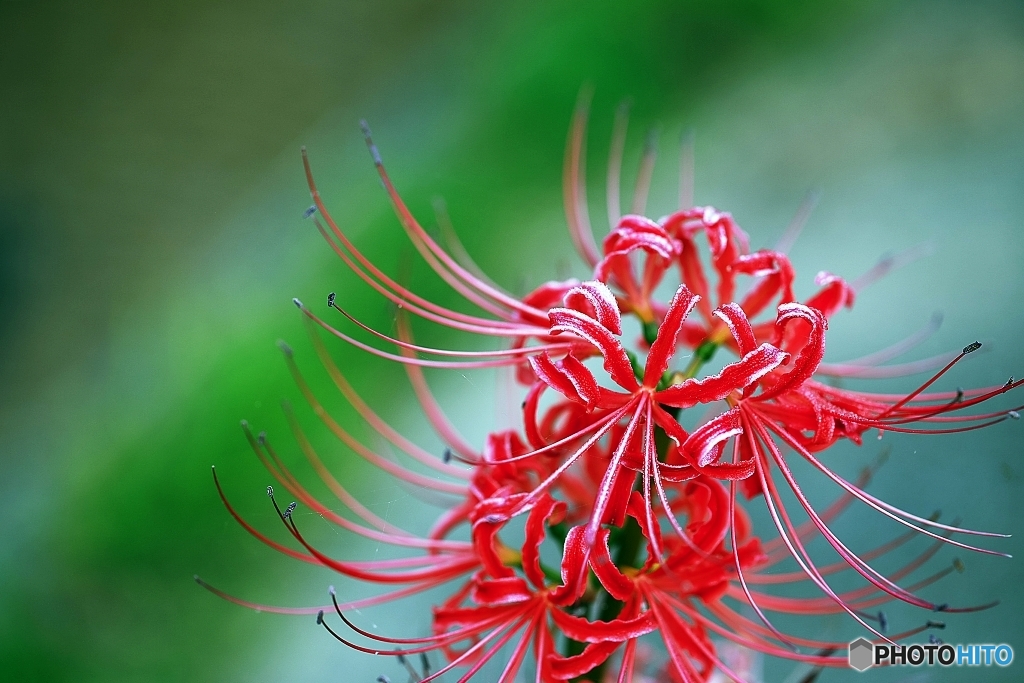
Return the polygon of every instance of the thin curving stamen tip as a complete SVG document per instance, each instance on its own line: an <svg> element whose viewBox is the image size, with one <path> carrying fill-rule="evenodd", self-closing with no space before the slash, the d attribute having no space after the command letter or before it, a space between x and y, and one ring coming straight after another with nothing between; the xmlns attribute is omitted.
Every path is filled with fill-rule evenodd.
<svg viewBox="0 0 1024 683"><path fill-rule="evenodd" d="M267 488L267 493L268 497L273 498L274 496L274 490L273 486L268 485Z"/></svg>
<svg viewBox="0 0 1024 683"><path fill-rule="evenodd" d="M336 591L334 586L330 585L328 588L329 595L333 596L332 597L336 595Z"/></svg>
<svg viewBox="0 0 1024 683"><path fill-rule="evenodd" d="M968 345L963 348L963 353L968 354L972 353L976 351L982 347L982 343L977 341Z"/></svg>
<svg viewBox="0 0 1024 683"><path fill-rule="evenodd" d="M335 304L336 294L335 292L329 292L327 299L327 303L328 307L334 307Z"/></svg>
<svg viewBox="0 0 1024 683"><path fill-rule="evenodd" d="M382 161L381 156L372 138L372 133L366 120L363 118L360 122L360 127L364 137L367 146L370 152L376 166L382 166Z"/></svg>

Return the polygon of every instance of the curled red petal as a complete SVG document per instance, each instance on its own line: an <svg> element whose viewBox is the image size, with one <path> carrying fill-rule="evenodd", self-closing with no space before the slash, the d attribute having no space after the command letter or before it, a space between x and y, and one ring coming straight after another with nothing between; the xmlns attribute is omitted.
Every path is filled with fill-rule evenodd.
<svg viewBox="0 0 1024 683"><path fill-rule="evenodd" d="M725 442L743 432L740 425L739 408L734 408L707 422L692 432L681 447L685 455L696 461L700 467L706 467L716 461L721 455Z"/></svg>
<svg viewBox="0 0 1024 683"><path fill-rule="evenodd" d="M608 329L589 316L574 310L565 308L554 308L549 313L552 334L570 333L589 342L599 349L604 359L604 367L615 382L627 390L634 391L639 387L627 354L619 339Z"/></svg>
<svg viewBox="0 0 1024 683"><path fill-rule="evenodd" d="M856 292L844 279L822 270L815 276L815 282L821 289L804 303L808 306L819 310L828 319L843 306L851 308L854 303Z"/></svg>
<svg viewBox="0 0 1024 683"><path fill-rule="evenodd" d="M700 471L691 465L672 464L657 462L658 472L658 476L665 480L675 483L680 483L692 480L700 475Z"/></svg>
<svg viewBox="0 0 1024 683"><path fill-rule="evenodd" d="M699 468L700 473L712 478L722 480L744 480L750 477L754 473L755 465L753 461L746 461L738 463L715 463L705 467Z"/></svg>
<svg viewBox="0 0 1024 683"><path fill-rule="evenodd" d="M568 290L563 298L565 306L589 315L593 312L593 317L603 326L616 335L621 335L621 316L616 299L610 289L602 282L593 280L584 282Z"/></svg>
<svg viewBox="0 0 1024 683"><path fill-rule="evenodd" d="M676 407L687 408L700 403L709 403L723 399L735 390L740 390L753 384L788 360L789 355L770 344L766 343L745 355L739 361L729 364L718 374L698 379L689 379L654 394L655 400L663 404Z"/></svg>
<svg viewBox="0 0 1024 683"><path fill-rule="evenodd" d="M631 619L614 619L608 622L598 621L590 621L582 617L573 616L559 610L552 610L552 620L566 636L574 640L592 643L608 641L620 642L630 639L639 637L653 631L657 626L652 614L648 612Z"/></svg>
<svg viewBox="0 0 1024 683"><path fill-rule="evenodd" d="M547 281L522 298L524 304L540 310L547 310L563 302L566 295L571 289L581 284L576 278L563 281Z"/></svg>
<svg viewBox="0 0 1024 683"><path fill-rule="evenodd" d="M694 478L699 473L720 480L747 479L754 471L754 461L748 461L737 463L713 463L702 467L691 454L683 450L682 445L690 440L690 436L675 419L659 406L653 412L656 423L664 429L669 437L678 445L680 450L689 462L689 468L685 465L658 463L658 474L671 481L687 481Z"/></svg>
<svg viewBox="0 0 1024 683"><path fill-rule="evenodd" d="M478 604L488 606L494 606L525 602L533 598L534 594L522 577L510 576L500 578L480 580L474 580L472 592L472 599Z"/></svg>
<svg viewBox="0 0 1024 683"><path fill-rule="evenodd" d="M509 516L504 501L493 499L487 499L479 504L473 512L474 516L471 531L474 546L485 571L494 578L501 578L514 576L514 571L503 563L497 548L497 533Z"/></svg>
<svg viewBox="0 0 1024 683"><path fill-rule="evenodd" d="M615 650L621 644L610 640L609 642L591 643L586 646L582 653L568 657L561 656L553 652L547 661L548 671L553 679L561 681L575 679L588 673L608 659Z"/></svg>
<svg viewBox="0 0 1024 683"><path fill-rule="evenodd" d="M530 358L530 364L538 378L547 385L560 393L571 401L582 404L590 408L601 398L601 392L596 380L584 364L570 354L559 361L552 361L547 352Z"/></svg>
<svg viewBox="0 0 1024 683"><path fill-rule="evenodd" d="M737 344L740 356L744 356L754 350L756 346L756 339L747 315L738 304L731 302L720 307L714 311L714 315L721 319L728 327Z"/></svg>
<svg viewBox="0 0 1024 683"><path fill-rule="evenodd" d="M561 568L562 585L551 592L550 599L556 605L569 605L576 601L585 591L590 548L585 539L586 525L580 525L570 529L566 537Z"/></svg>
<svg viewBox="0 0 1024 683"><path fill-rule="evenodd" d="M540 555L539 548L545 537L547 524L556 523L564 516L566 509L565 503L554 499L546 494L529 513L525 526L525 538L522 550L522 564L523 570L529 580L539 589L545 588L545 577L540 564Z"/></svg>
<svg viewBox="0 0 1024 683"><path fill-rule="evenodd" d="M682 326L684 321L700 298L691 292L685 285L680 284L673 297L668 310L660 326L656 338L651 347L646 364L643 383L645 387L652 388L657 385L668 366L670 358L675 351Z"/></svg>
<svg viewBox="0 0 1024 683"><path fill-rule="evenodd" d="M592 550L591 567L601 584L609 594L617 600L624 601L635 594L634 584L630 579L620 572L611 557L608 545L610 530L606 528L599 531Z"/></svg>
<svg viewBox="0 0 1024 683"><path fill-rule="evenodd" d="M823 358L825 350L825 332L827 328L827 320L821 312L804 304L788 303L779 306L779 313L776 323L777 329L783 334L788 331L786 327L795 322L801 322L810 329L806 332L806 340L795 361L791 370L757 396L758 401L775 397L800 386L812 376Z"/></svg>
<svg viewBox="0 0 1024 683"><path fill-rule="evenodd" d="M763 310L777 293L780 295L780 303L791 302L794 298L792 287L795 272L787 255L775 251L763 250L751 254L743 255L737 258L733 265L733 270L738 273L742 273L761 278L744 298L742 305L748 316L754 317Z"/></svg>

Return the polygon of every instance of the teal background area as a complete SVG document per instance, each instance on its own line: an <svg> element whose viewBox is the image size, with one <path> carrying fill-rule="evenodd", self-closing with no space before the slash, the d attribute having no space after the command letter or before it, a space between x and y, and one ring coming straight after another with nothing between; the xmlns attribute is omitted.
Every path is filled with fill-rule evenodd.
<svg viewBox="0 0 1024 683"><path fill-rule="evenodd" d="M625 196L648 128L657 127L662 152L648 206L655 217L675 209L676 145L682 130L696 131L696 201L731 211L759 247L773 244L810 188L822 199L792 254L804 296L820 269L855 278L885 254L929 242L933 252L860 294L855 309L836 316L829 336L829 360L849 359L897 341L942 311L945 325L913 358L983 341L987 345L942 382L945 387L999 384L1024 370L1024 7L1018 2L777 2L766 0L667 2L263 2L0 2L0 511L0 671L7 681L371 681L381 672L403 681L394 662L348 652L305 618L257 613L220 601L192 583L194 572L237 595L269 604L321 605L331 582L353 595L364 589L266 550L235 525L218 501L208 468L215 463L230 497L257 524L278 533L264 490L271 479L248 450L237 421L266 430L301 478L311 480L278 405L289 398L334 471L379 513L421 528L435 511L333 445L300 400L274 342L286 338L314 386L328 391L290 297L319 305L331 290L370 325L389 330L393 311L344 269L301 214L309 204L297 150L306 144L328 204L366 252L392 274L408 267L416 290L444 304L458 300L412 253L378 183L356 123L367 117L396 182L416 213L432 224L431 200L443 196L469 253L501 284L520 294L552 276L587 276L565 233L560 184L564 139L576 94L585 82L595 87L588 165L592 217L604 231L604 162L614 109L623 98L633 98ZM900 507L1015 535L986 545L1021 556L1024 469L1019 422L949 437L894 437L829 451L828 464L851 477L887 444L893 451L870 490ZM928 566L937 569L959 556L967 569L925 590L927 598L959 604L1002 603L986 613L946 616L948 642L1008 642L1024 657L1024 563L945 550ZM338 344L331 349L367 401L427 448L438 452L399 369ZM429 373L441 401L475 442L504 420L491 374L480 373ZM1023 661L1006 670L825 672L819 681L1019 680ZM856 550L870 548L899 530L856 506L835 527ZM380 629L418 635L427 627L429 597L364 615ZM305 513L310 533L336 556L365 557L378 552ZM839 617L796 622L807 633L852 639L857 631ZM475 341L421 324L416 332L424 342L464 347ZM809 496L825 504L836 492L819 475L800 469ZM374 441L335 394L327 403L358 434ZM894 628L910 627L934 615L893 608ZM764 681L790 681L791 663L766 661ZM912 387L913 378L869 385L895 391Z"/></svg>

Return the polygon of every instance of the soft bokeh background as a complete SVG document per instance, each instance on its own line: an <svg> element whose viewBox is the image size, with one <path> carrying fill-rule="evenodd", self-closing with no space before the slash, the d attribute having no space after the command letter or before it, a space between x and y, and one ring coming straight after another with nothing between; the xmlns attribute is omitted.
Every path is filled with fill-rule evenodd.
<svg viewBox="0 0 1024 683"><path fill-rule="evenodd" d="M666 2L268 2L0 2L0 502L0 676L12 681L369 681L382 671L401 681L395 663L347 652L304 618L253 613L218 600L191 582L195 572L238 595L274 604L319 605L334 577L261 548L231 521L216 498L208 467L216 463L231 497L258 525L276 529L263 489L270 479L248 451L237 424L242 417L268 432L307 480L278 405L298 397L273 342L288 338L316 386L324 387L291 296L318 303L332 289L369 322L387 329L393 312L348 275L300 214L309 204L298 161L298 146L308 145L327 200L363 248L393 274L412 261L412 283L441 302L454 298L412 258L370 165L355 122L368 117L395 178L414 209L432 224L431 200L442 196L469 251L495 279L519 293L552 276L586 275L571 253L560 210L560 163L571 107L582 82L596 87L590 144L591 197L595 224L603 225L603 164L614 106L626 96L635 104L626 164L635 164L646 128L658 126L663 152L649 206L655 215L674 209L675 145L682 130L696 130L697 200L731 210L759 246L774 242L808 189L818 188L823 198L793 253L804 295L819 268L856 277L882 255L931 241L935 252L870 289L833 325L829 357L841 361L898 340L941 311L946 324L916 356L957 348L979 337L992 351L970 358L946 386L994 384L1024 370L1024 191L1024 10L1019 2L780 2L765 0ZM938 507L969 524L1017 535L992 547L1021 552L1024 471L1019 424L1003 424L984 433L946 438L889 439L893 454L872 489L883 498L925 514ZM959 555L968 567L925 593L957 604L1004 601L988 613L948 617L947 641L1024 643L1024 563L943 551L933 568ZM337 345L336 355L369 402L430 448L439 449L417 417L401 372ZM407 491L366 475L370 471L331 443L300 406L298 412L335 471L384 515L415 522L427 508ZM502 417L487 373L429 375L442 400L474 439ZM855 510L839 529L861 550L896 531L865 510ZM962 671L828 672L820 680L966 680ZM417 602L364 615L380 627L424 628L426 608ZM307 515L302 523L337 556L376 552ZM836 450L829 462L851 476L878 453L879 444ZM969 671L971 680L1019 680L1020 662L1010 669ZM855 632L839 618L818 621L812 629L845 638ZM768 662L766 681L785 681L793 666ZM898 627L915 625L930 615L895 610ZM810 494L823 502L835 492L808 476ZM421 337L435 342L468 343L422 327ZM347 425L356 420L333 399Z"/></svg>

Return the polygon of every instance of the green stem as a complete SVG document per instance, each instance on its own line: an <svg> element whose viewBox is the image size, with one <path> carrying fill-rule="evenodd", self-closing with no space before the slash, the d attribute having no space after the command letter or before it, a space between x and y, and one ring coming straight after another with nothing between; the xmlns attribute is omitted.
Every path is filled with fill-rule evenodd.
<svg viewBox="0 0 1024 683"><path fill-rule="evenodd" d="M710 341L703 341L695 350L690 362L682 374L684 379L694 378L697 374L702 366L711 361L720 345Z"/></svg>

